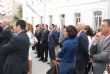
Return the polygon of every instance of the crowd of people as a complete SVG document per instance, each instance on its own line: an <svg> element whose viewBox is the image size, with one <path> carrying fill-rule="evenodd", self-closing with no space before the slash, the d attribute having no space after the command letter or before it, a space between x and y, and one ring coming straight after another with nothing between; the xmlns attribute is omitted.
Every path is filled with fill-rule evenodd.
<svg viewBox="0 0 110 74"><path fill-rule="evenodd" d="M45 24L40 24L36 25L35 30L34 32L33 27L33 25L29 23L25 23L27 22L23 20L17 20L14 24L10 26L10 24L8 20L4 20L0 22L0 74L32 74L32 50L35 50L36 58L39 58L39 61L45 62L49 61L50 63L50 65L55 63L57 61L59 64L58 72L55 71L55 69L53 74L86 74L104 74L104 73L109 65L110 61L110 19L105 19L103 20L102 21L100 27L96 32L92 30L92 28L84 23L80 22L78 22L76 26L72 25L64 26L66 25L61 25L61 27L56 26L58 25L53 24L49 25ZM57 46L59 46L60 47L56 49ZM55 66L51 66L51 68L53 67ZM49 57L50 59L50 60L48 59ZM55 51L57 50L58 52Z"/></svg>

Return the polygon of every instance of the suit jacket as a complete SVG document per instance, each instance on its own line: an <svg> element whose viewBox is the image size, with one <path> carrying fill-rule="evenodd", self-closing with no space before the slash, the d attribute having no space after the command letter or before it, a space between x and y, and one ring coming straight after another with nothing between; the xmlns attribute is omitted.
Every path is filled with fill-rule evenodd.
<svg viewBox="0 0 110 74"><path fill-rule="evenodd" d="M49 51L49 55L51 60L55 60L55 47L58 41L58 35L57 31L53 30L54 31L50 32L52 34L49 34L48 39L48 43Z"/></svg>
<svg viewBox="0 0 110 74"><path fill-rule="evenodd" d="M3 30L3 29L0 25L0 34ZM0 41L0 49L2 45L1 46L2 43Z"/></svg>
<svg viewBox="0 0 110 74"><path fill-rule="evenodd" d="M43 44L48 43L48 40L49 30L44 30L41 37L41 40L40 40Z"/></svg>
<svg viewBox="0 0 110 74"><path fill-rule="evenodd" d="M49 44L49 48L50 48L53 47L51 48L55 47L58 41L58 35L57 31L53 30L51 34L50 34L48 38ZM53 48L53 50L54 50L54 49Z"/></svg>
<svg viewBox="0 0 110 74"><path fill-rule="evenodd" d="M3 30L3 29L0 25L0 34Z"/></svg>
<svg viewBox="0 0 110 74"><path fill-rule="evenodd" d="M60 33L59 40L59 41L61 44L64 39L64 35L62 30Z"/></svg>
<svg viewBox="0 0 110 74"><path fill-rule="evenodd" d="M79 69L84 69L86 67L89 60L88 46L89 44L87 36L84 32L82 32L78 35L80 36L77 36L77 38L79 42L79 49L76 55L76 62L75 65L76 63L76 68Z"/></svg>
<svg viewBox="0 0 110 74"><path fill-rule="evenodd" d="M93 62L98 63L109 63L110 61L110 36L107 40L106 38L106 41L102 41L104 40L104 37L102 37L99 42L95 45L92 45L90 51L91 49L91 53L93 56ZM94 52L95 49L95 54Z"/></svg>
<svg viewBox="0 0 110 74"><path fill-rule="evenodd" d="M18 71L18 73L21 72L28 72L28 59L29 45L29 39L25 31L20 32L17 36L11 37L13 38L9 41L10 42L5 45L4 44L2 50L3 54L8 54L7 60L6 61L4 70L4 74L17 74ZM11 70L12 68L14 70ZM11 73L6 73L9 72ZM11 69L9 69L10 67Z"/></svg>
<svg viewBox="0 0 110 74"><path fill-rule="evenodd" d="M2 46L8 43L12 36L12 33L9 27L5 29L0 33L0 74L2 74L3 69L4 65L4 64L6 60L7 55L3 55L1 51Z"/></svg>
<svg viewBox="0 0 110 74"><path fill-rule="evenodd" d="M11 29L9 27L5 29L0 33L0 44L3 45L7 43L9 43L7 42L11 39L12 35Z"/></svg>
<svg viewBox="0 0 110 74"><path fill-rule="evenodd" d="M40 43L41 38L43 31L44 30L40 30L36 35L37 40L38 38L38 43Z"/></svg>

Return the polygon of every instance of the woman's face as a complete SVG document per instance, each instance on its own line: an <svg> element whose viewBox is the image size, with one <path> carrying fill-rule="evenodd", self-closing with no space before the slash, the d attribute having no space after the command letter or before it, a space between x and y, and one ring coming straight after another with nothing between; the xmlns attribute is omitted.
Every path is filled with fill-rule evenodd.
<svg viewBox="0 0 110 74"><path fill-rule="evenodd" d="M68 38L68 31L67 33L66 28L63 33L64 33L64 38Z"/></svg>

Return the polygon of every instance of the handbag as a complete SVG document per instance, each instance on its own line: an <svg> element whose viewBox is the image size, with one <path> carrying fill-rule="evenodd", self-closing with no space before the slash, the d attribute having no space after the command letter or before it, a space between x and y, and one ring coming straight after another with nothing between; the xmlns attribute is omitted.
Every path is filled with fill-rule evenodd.
<svg viewBox="0 0 110 74"><path fill-rule="evenodd" d="M109 74L110 74L110 65L108 65L106 69L106 70L108 73Z"/></svg>
<svg viewBox="0 0 110 74"><path fill-rule="evenodd" d="M33 46L38 43L38 41L36 37L32 34L31 35L30 44Z"/></svg>
<svg viewBox="0 0 110 74"><path fill-rule="evenodd" d="M51 63L51 68L45 73L48 74L59 74L59 64L57 60L55 60L55 61Z"/></svg>

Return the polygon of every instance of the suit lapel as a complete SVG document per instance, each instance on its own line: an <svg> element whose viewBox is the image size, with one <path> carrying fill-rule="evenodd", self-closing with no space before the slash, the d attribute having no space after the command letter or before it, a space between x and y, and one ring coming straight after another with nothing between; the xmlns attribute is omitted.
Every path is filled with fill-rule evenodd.
<svg viewBox="0 0 110 74"><path fill-rule="evenodd" d="M102 46L101 50L103 50L107 47L110 42L110 36L109 38L104 41L104 43L102 40Z"/></svg>

